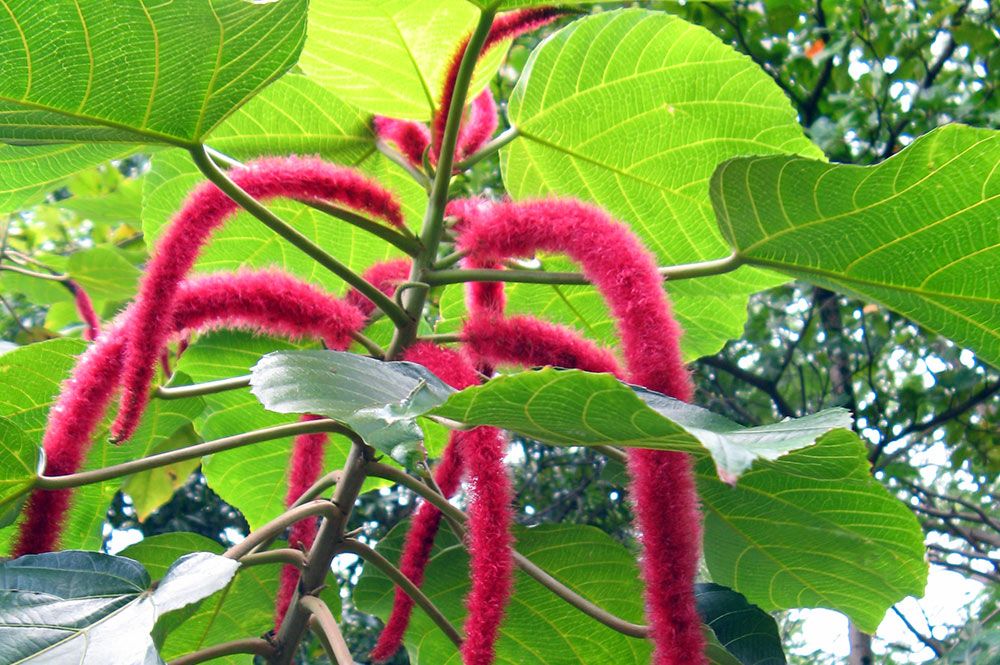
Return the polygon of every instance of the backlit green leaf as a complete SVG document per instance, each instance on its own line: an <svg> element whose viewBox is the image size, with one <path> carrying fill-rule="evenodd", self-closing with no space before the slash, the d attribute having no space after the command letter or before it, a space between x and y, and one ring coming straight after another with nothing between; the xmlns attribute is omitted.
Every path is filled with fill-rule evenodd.
<svg viewBox="0 0 1000 665"><path fill-rule="evenodd" d="M929 133L883 163L869 167L833 164L793 157L738 159L721 165L712 180L712 193L720 227L742 259L882 304L976 352L986 361L1000 366L1000 227L1000 131L951 125Z"/></svg>

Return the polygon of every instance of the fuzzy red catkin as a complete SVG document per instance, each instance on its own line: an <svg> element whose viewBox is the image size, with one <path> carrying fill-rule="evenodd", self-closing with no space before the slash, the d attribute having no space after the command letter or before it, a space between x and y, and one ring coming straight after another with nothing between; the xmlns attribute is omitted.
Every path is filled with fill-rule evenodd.
<svg viewBox="0 0 1000 665"><path fill-rule="evenodd" d="M288 475L288 489L285 499L286 508L292 506L319 478L323 465L325 451L329 438L326 432L299 435L294 440ZM279 626L283 620L295 591L300 573L299 569L292 565L286 565L282 568L275 610L275 627ZM307 549L312 546L318 530L316 518L309 518L295 523L291 528L288 541L289 547ZM320 416L306 414L300 417L299 422L305 422L320 419Z"/></svg>
<svg viewBox="0 0 1000 665"><path fill-rule="evenodd" d="M485 53L498 43L530 32L550 23L566 12L553 7L540 7L508 12L496 17L486 38L480 53ZM470 38L466 37L453 54L446 71L439 104L431 125L431 153L435 160L440 155L441 145L454 92L458 72Z"/></svg>
<svg viewBox="0 0 1000 665"><path fill-rule="evenodd" d="M203 276L182 281L178 287L178 300L171 328L174 334L183 337L187 332L222 327L248 329L255 332L300 337L318 337L337 348L344 348L349 342L351 333L363 325L364 318L360 312L343 301L287 274L274 270ZM46 475L66 475L78 471L91 445L93 435L104 415L120 382L124 353L125 331L134 313L131 307L105 330L80 358L49 414L43 445L46 455ZM51 551L57 546L73 490L34 491L29 498L14 550L14 556Z"/></svg>
<svg viewBox="0 0 1000 665"><path fill-rule="evenodd" d="M121 442L132 434L142 414L157 359L170 333L169 324L178 283L192 267L201 249L214 231L229 217L240 210L238 205L213 184L205 182L194 190L159 242L141 283L128 333L122 403L112 429L114 439ZM380 185L351 169L332 165L317 159L291 157L263 159L232 170L229 175L233 181L255 199L265 200L280 197L320 200L341 204L370 214L395 226L404 224L401 209L395 197Z"/></svg>
<svg viewBox="0 0 1000 665"><path fill-rule="evenodd" d="M689 402L694 390L679 351L680 328L673 318L654 259L629 230L595 207L568 200L540 200L515 203L465 203L451 207L454 215L461 216L459 246L477 261L489 262L515 256L529 256L538 251L564 252L580 264L584 273L600 290L615 316L631 381ZM636 449L629 452L629 467L633 480L631 491L644 550L642 570L646 587L647 605L657 665L703 664L704 642L693 593L701 540L701 522L690 459L682 453Z"/></svg>
<svg viewBox="0 0 1000 665"><path fill-rule="evenodd" d="M382 141L393 144L412 166L422 167L424 154L430 144L430 131L427 126L419 122L399 119L376 115L373 119L373 127L376 134Z"/></svg>
<svg viewBox="0 0 1000 665"><path fill-rule="evenodd" d="M82 286L73 280L70 280L65 283L73 293L76 309L81 320L85 325L83 333L83 338L87 341L94 341L100 333L100 322L88 293Z"/></svg>
<svg viewBox="0 0 1000 665"><path fill-rule="evenodd" d="M441 520L441 513L431 504L424 502L416 511L406 536L400 560L400 571L418 586L422 583L426 567ZM424 366L457 390L479 383L479 375L461 353L425 342L420 342L407 349L404 359ZM435 481L445 496L450 497L458 490L464 466L464 459L469 453L465 445L479 445L480 430L490 428L478 428L469 432L453 432L435 473ZM398 587L395 592L392 612L370 656L374 662L381 662L389 659L400 649L412 612L413 600ZM500 553L501 557L510 557L509 551ZM495 600L506 602L506 597L498 596ZM502 456L502 442L498 456L498 461ZM481 556L496 556L488 551ZM475 621L483 623L481 616ZM483 614L477 607L476 614ZM510 506L508 497L505 505Z"/></svg>
<svg viewBox="0 0 1000 665"><path fill-rule="evenodd" d="M485 145L492 137L498 126L498 110L492 92L487 88L478 95L469 106L467 118L460 125L456 147L455 160L461 160L474 153Z"/></svg>
<svg viewBox="0 0 1000 665"><path fill-rule="evenodd" d="M369 267L362 275L363 279L370 283L386 295L392 297L399 284L408 280L412 264L411 260L402 258L382 262L378 262ZM359 309L366 317L370 317L375 309L374 303L356 289L351 288L346 297L347 302Z"/></svg>

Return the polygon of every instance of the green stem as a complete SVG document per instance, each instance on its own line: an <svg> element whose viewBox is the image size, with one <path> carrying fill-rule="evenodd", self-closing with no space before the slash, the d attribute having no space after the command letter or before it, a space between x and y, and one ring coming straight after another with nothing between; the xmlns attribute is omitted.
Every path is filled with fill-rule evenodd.
<svg viewBox="0 0 1000 665"><path fill-rule="evenodd" d="M195 665L231 655L244 654L259 655L265 657L269 657L274 654L274 647L264 639L258 638L245 638L211 646L169 661L168 665Z"/></svg>
<svg viewBox="0 0 1000 665"><path fill-rule="evenodd" d="M419 336L417 340L424 341L428 341L437 344L458 343L462 341L462 336L457 333L433 333Z"/></svg>
<svg viewBox="0 0 1000 665"><path fill-rule="evenodd" d="M380 238L388 242L411 256L417 256L422 248L415 236L407 235L388 226L374 221L345 209L326 202L313 200L297 199L302 203L316 210L337 218Z"/></svg>
<svg viewBox="0 0 1000 665"><path fill-rule="evenodd" d="M453 269L432 271L425 276L425 282L435 286L458 283L494 281L499 282L565 285L586 285L592 283L580 272L552 272L540 270ZM724 274L732 271L744 264L740 256L733 254L726 258L695 263L661 267L658 272L665 280L672 281Z"/></svg>
<svg viewBox="0 0 1000 665"><path fill-rule="evenodd" d="M196 384L172 387L158 386L153 395L156 399L173 400L218 393L248 387L251 379L249 375L222 379Z"/></svg>
<svg viewBox="0 0 1000 665"><path fill-rule="evenodd" d="M484 146L455 165L455 168L460 171L466 170L483 159L491 156L515 139L519 137L520 133L516 127L510 127L484 145Z"/></svg>
<svg viewBox="0 0 1000 665"><path fill-rule="evenodd" d="M33 488L46 490L72 488L113 479L222 451L270 440L293 437L303 434L326 432L355 436L352 430L332 420L322 419L310 421L292 423L262 429L227 437L153 455L112 466L59 476L39 476Z"/></svg>
<svg viewBox="0 0 1000 665"><path fill-rule="evenodd" d="M287 510L276 518L250 533L246 538L230 548L222 555L227 558L238 560L248 555L261 543L266 540L272 539L277 535L283 533L287 528L300 521L315 516L322 516L327 519L338 519L341 515L341 511L333 502L323 499L318 499Z"/></svg>
<svg viewBox="0 0 1000 665"><path fill-rule="evenodd" d="M443 219L452 175L454 153L470 82L481 50L491 28L496 11L495 6L482 10L476 26L468 42L458 70L440 148L440 155L432 183L420 237L423 250L414 261L410 276L411 282L426 282L425 276L432 271L444 229ZM415 340L420 319L426 302L427 290L412 289L406 293L405 309L408 319L400 326L397 322L394 338L388 350L387 359L393 359L405 348Z"/></svg>
<svg viewBox="0 0 1000 665"><path fill-rule="evenodd" d="M348 283L373 302L399 327L409 326L411 321L407 313L401 310L390 298L338 260L323 250L302 233L292 227L251 196L230 179L226 173L218 167L209 154L206 146L200 145L190 151L195 163L206 178L212 182L236 203L263 223L269 228L328 270Z"/></svg>
<svg viewBox="0 0 1000 665"><path fill-rule="evenodd" d="M413 166L405 157L379 139L376 139L375 145L379 152L387 158L402 168L417 182L429 193L431 187L431 183L426 173Z"/></svg>
<svg viewBox="0 0 1000 665"><path fill-rule="evenodd" d="M278 549L257 552L257 551L252 552L241 557L240 562L244 567L259 565L266 565L278 563L292 565L300 569L305 565L306 559L305 554L301 550L290 548L280 548Z"/></svg>
<svg viewBox="0 0 1000 665"><path fill-rule="evenodd" d="M351 335L353 340L362 346L374 357L380 359L384 359L385 355L385 350L376 342L360 332L356 332Z"/></svg>
<svg viewBox="0 0 1000 665"><path fill-rule="evenodd" d="M436 271L448 268L460 261L468 255L468 251L464 250L460 251L456 251L443 257L434 264L434 270Z"/></svg>
<svg viewBox="0 0 1000 665"><path fill-rule="evenodd" d="M67 275L47 274L33 271L13 265L0 265L0 271L7 271L16 273L38 279L60 282L66 282L70 279Z"/></svg>

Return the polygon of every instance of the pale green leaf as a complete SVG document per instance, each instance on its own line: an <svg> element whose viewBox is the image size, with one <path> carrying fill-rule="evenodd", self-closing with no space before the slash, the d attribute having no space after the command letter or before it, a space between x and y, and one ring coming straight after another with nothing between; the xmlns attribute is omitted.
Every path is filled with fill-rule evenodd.
<svg viewBox="0 0 1000 665"><path fill-rule="evenodd" d="M851 416L843 409L831 409L804 417L756 427L745 427L704 409L640 388L631 388L609 375L546 368L541 370L497 377L480 386L472 387L453 395L444 405L433 410L431 414L470 425L493 425L548 444L568 446L591 445L612 445L688 452L700 456L710 453L721 479L734 483L755 461L776 459L792 450L808 446L830 429L850 427Z"/></svg>
<svg viewBox="0 0 1000 665"><path fill-rule="evenodd" d="M301 68L322 85L356 106L370 112L394 117L427 120L438 105L447 66L460 43L474 28L479 12L464 0L312 0L309 13L309 35L300 60ZM470 97L485 87L500 65L510 42L504 42L482 58L470 88Z"/></svg>
<svg viewBox="0 0 1000 665"><path fill-rule="evenodd" d="M1000 201L1000 132L951 124L931 132L879 165L868 167L834 164L794 157L736 159L720 166L711 183L720 228L743 260L883 304L931 330L977 352L984 360L1000 366Z"/></svg>
<svg viewBox="0 0 1000 665"><path fill-rule="evenodd" d="M0 84L0 140L47 143L68 142L162 142L185 145L195 143L226 116L295 63L305 38L307 0L285 0L279 3L255 3L242 0L213 0L206 2L131 3L90 0L39 3L34 0L11 0L0 15L0 46L5 54Z"/></svg>
<svg viewBox="0 0 1000 665"><path fill-rule="evenodd" d="M99 246L72 253L67 268L68 274L87 291L92 299L119 301L127 300L135 294L141 272L127 260L121 250L111 247Z"/></svg>
<svg viewBox="0 0 1000 665"><path fill-rule="evenodd" d="M39 447L8 419L0 417L0 527L6 526L16 519L19 503L25 496L37 477L39 458Z"/></svg>

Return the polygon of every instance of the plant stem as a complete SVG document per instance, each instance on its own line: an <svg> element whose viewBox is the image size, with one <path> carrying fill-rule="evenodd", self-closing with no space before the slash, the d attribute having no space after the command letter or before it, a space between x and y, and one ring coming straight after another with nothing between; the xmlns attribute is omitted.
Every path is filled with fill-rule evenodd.
<svg viewBox="0 0 1000 665"><path fill-rule="evenodd" d="M457 283L486 281L567 285L584 285L592 283L580 272L551 272L540 270L459 269L430 271L425 277L425 281L433 286ZM736 253L724 258L695 263L661 267L658 272L666 280L681 280L722 274L730 272L742 265L742 260Z"/></svg>
<svg viewBox="0 0 1000 665"><path fill-rule="evenodd" d="M264 639L258 638L245 638L214 645L169 661L168 665L194 665L231 655L240 654L252 654L268 657L274 654L274 647Z"/></svg>
<svg viewBox="0 0 1000 665"><path fill-rule="evenodd" d="M240 376L216 380L195 384L172 387L161 386L157 387L153 395L156 399L173 400L218 393L247 387L250 385L251 375Z"/></svg>
<svg viewBox="0 0 1000 665"><path fill-rule="evenodd" d="M324 583L332 560L340 550L344 539L344 530L367 474L367 466L374 454L355 433L351 432L352 446L342 471L341 480L337 485L332 501L339 509L337 515L322 522L315 540L307 555L307 563L301 574L299 583L288 610L276 634L277 652L269 661L274 665L290 665L294 658L296 649L307 627L310 611L299 602L301 595L313 595Z"/></svg>
<svg viewBox="0 0 1000 665"><path fill-rule="evenodd" d="M149 456L112 466L59 476L40 476L34 485L34 489L61 489L72 488L117 478L218 452L265 441L296 436L303 434L322 432L338 433L353 436L354 432L334 420L323 419L310 421L291 423L253 431L198 444Z"/></svg>
<svg viewBox="0 0 1000 665"><path fill-rule="evenodd" d="M432 271L444 229L443 219L452 175L454 152L469 86L480 52L490 30L496 11L495 6L482 10L476 26L469 39L458 70L440 148L440 157L429 194L420 239L424 250L414 260L410 276L410 282L428 282L424 277ZM404 349L415 340L419 323L426 302L427 290L412 289L406 292L404 304L407 320L400 323L393 319L396 324L396 332L387 353L387 359L392 360Z"/></svg>
<svg viewBox="0 0 1000 665"><path fill-rule="evenodd" d="M462 336L457 333L434 333L419 336L417 340L433 342L437 344L454 343L458 343L462 341Z"/></svg>
<svg viewBox="0 0 1000 665"><path fill-rule="evenodd" d="M452 266L460 261L468 255L468 251L457 251L443 257L434 264L434 270L442 270Z"/></svg>
<svg viewBox="0 0 1000 665"><path fill-rule="evenodd" d="M411 322L409 316L397 306L390 298L338 260L320 248L307 237L280 218L238 186L212 159L206 146L200 145L189 152L202 174L235 202L272 230L325 268L339 277L352 286L373 302L398 326L408 326Z"/></svg>
<svg viewBox="0 0 1000 665"><path fill-rule="evenodd" d="M330 662L339 665L354 665L354 660L335 619L326 604L316 596L305 596L299 600L299 604L310 613L309 625L322 644Z"/></svg>
<svg viewBox="0 0 1000 665"><path fill-rule="evenodd" d="M0 271L8 271L28 276L33 278L64 283L68 281L69 277L67 275L55 274L49 274L33 271L13 265L0 265Z"/></svg>
<svg viewBox="0 0 1000 665"><path fill-rule="evenodd" d="M557 580L523 555L514 550L512 556L517 567L566 602L597 621L610 628L631 637L646 638L649 634L648 627L626 621L591 602ZM391 480L412 490L437 508L447 517L459 524L464 524L467 518L463 512L451 504L447 499L404 471L374 461L368 465L368 473L373 476Z"/></svg>
<svg viewBox="0 0 1000 665"><path fill-rule="evenodd" d="M519 130L515 127L510 127L485 144L484 146L455 165L455 169L461 171L469 168L483 159L489 157L514 140L520 135Z"/></svg>
<svg viewBox="0 0 1000 665"><path fill-rule="evenodd" d="M429 616L454 644L460 646L463 638L460 633L426 595L393 564L374 549L359 541L352 539L347 539L342 545L342 551L353 553L365 561L372 564L405 592Z"/></svg>
<svg viewBox="0 0 1000 665"><path fill-rule="evenodd" d="M301 569L305 564L306 558L304 552L297 549L289 548L281 548L262 552L253 551L241 557L240 563L245 567L278 563L292 565Z"/></svg>
<svg viewBox="0 0 1000 665"><path fill-rule="evenodd" d="M362 346L375 358L382 359L385 357L385 350L376 342L360 332L355 332L351 334L353 340Z"/></svg>
<svg viewBox="0 0 1000 665"><path fill-rule="evenodd" d="M387 158L402 168L419 184L427 191L429 192L431 188L431 183L426 173L415 167L400 153L393 149L380 139L375 139L375 145L376 149Z"/></svg>
<svg viewBox="0 0 1000 665"><path fill-rule="evenodd" d="M419 242L415 236L405 234L390 227L366 218L353 212L326 202L313 200L295 199L316 210L345 221L390 243L411 256L415 256L419 254L422 248Z"/></svg>
<svg viewBox="0 0 1000 665"><path fill-rule="evenodd" d="M328 500L318 499L288 510L269 522L249 534L244 540L230 548L222 555L228 558L238 560L252 552L255 547L266 540L271 539L276 535L282 533L290 526L302 520L319 514L329 520L340 516L341 512L335 504Z"/></svg>

